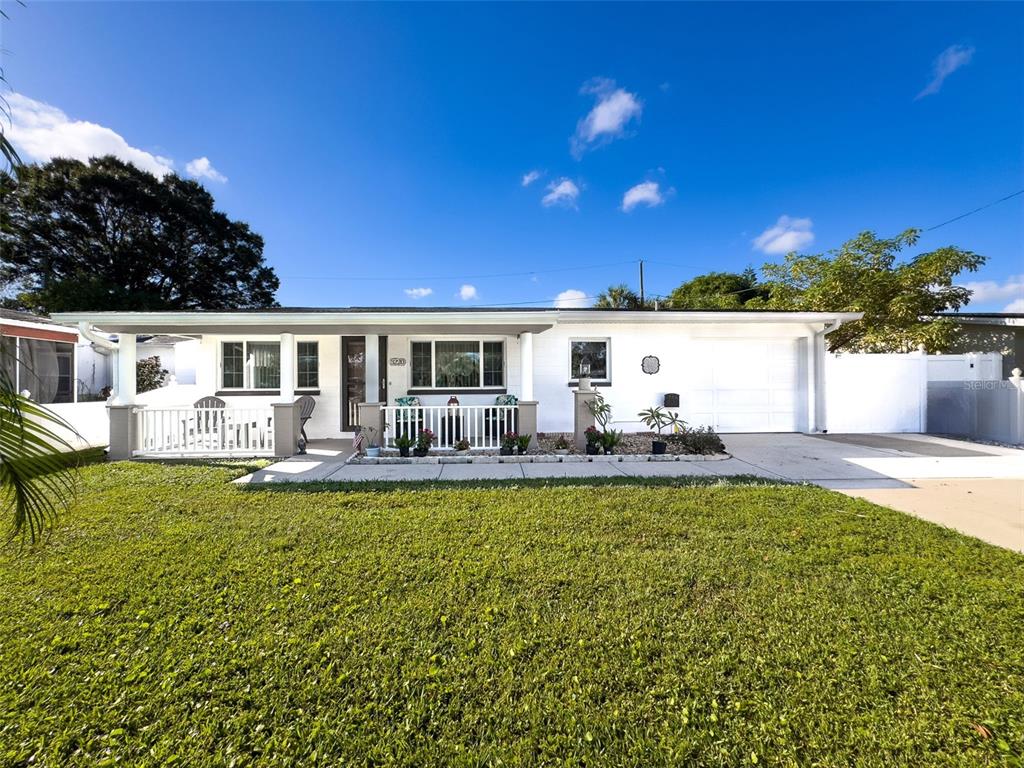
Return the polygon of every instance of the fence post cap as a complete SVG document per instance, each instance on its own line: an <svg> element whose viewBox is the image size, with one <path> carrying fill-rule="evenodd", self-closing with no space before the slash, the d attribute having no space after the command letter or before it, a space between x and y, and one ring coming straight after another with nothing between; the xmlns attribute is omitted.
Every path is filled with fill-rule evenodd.
<svg viewBox="0 0 1024 768"><path fill-rule="evenodd" d="M1011 372L1011 378L1018 379L1022 378L1022 371L1020 367L1014 368Z"/></svg>

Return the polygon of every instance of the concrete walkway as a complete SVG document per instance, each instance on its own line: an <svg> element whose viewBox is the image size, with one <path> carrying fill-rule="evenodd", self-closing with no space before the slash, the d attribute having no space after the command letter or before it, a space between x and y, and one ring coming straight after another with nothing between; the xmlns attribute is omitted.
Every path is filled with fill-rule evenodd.
<svg viewBox="0 0 1024 768"><path fill-rule="evenodd" d="M459 480L626 476L639 477L715 477L749 475L786 481L807 482L879 503L964 532L998 545L1024 552L1024 451L921 435L855 435L731 434L723 437L733 458L716 461L686 462L620 462L489 464L406 464L350 465L343 462L352 453L349 441L313 441L306 457L293 457L235 481L241 483L314 481Z"/></svg>

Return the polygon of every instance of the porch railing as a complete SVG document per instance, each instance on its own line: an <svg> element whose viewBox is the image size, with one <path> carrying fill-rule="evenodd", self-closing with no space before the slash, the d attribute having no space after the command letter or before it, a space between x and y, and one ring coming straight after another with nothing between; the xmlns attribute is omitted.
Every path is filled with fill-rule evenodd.
<svg viewBox="0 0 1024 768"><path fill-rule="evenodd" d="M138 445L135 455L270 455L274 454L273 408L210 408L178 407L174 408L140 408L135 411L138 425Z"/></svg>
<svg viewBox="0 0 1024 768"><path fill-rule="evenodd" d="M499 448L503 433L518 430L518 406L476 405L443 406L386 406L382 407L385 426L383 445L393 448L395 438L406 433L414 441L421 430L430 429L436 436L435 447L452 447L461 439L467 440L472 449Z"/></svg>

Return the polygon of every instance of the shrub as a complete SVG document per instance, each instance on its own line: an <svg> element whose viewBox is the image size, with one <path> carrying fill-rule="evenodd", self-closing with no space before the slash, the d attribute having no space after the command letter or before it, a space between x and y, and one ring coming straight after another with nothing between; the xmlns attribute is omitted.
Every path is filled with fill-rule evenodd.
<svg viewBox="0 0 1024 768"><path fill-rule="evenodd" d="M429 450L435 441L436 437L432 430L428 429L424 429L419 432L416 442L416 447L418 450L425 451Z"/></svg>
<svg viewBox="0 0 1024 768"><path fill-rule="evenodd" d="M564 435L559 435L554 444L554 448L557 450L566 450L570 447L568 442Z"/></svg>
<svg viewBox="0 0 1024 768"><path fill-rule="evenodd" d="M456 442L454 446L455 450L460 451L468 451L470 448L470 444L468 440L463 438Z"/></svg>
<svg viewBox="0 0 1024 768"><path fill-rule="evenodd" d="M695 454L711 454L725 452L725 446L718 434L709 426L695 428L687 428L680 432L665 436L666 440L683 447Z"/></svg>
<svg viewBox="0 0 1024 768"><path fill-rule="evenodd" d="M502 435L501 440L501 446L503 449L510 450L515 448L518 442L518 436L516 432L510 431Z"/></svg>
<svg viewBox="0 0 1024 768"><path fill-rule="evenodd" d="M406 433L403 433L394 439L394 445L400 449L409 449L414 443L411 437Z"/></svg>
<svg viewBox="0 0 1024 768"><path fill-rule="evenodd" d="M136 361L136 385L138 394L154 390L164 385L169 372L161 367L159 356L153 356Z"/></svg>
<svg viewBox="0 0 1024 768"><path fill-rule="evenodd" d="M596 444L601 442L602 437L602 432L592 425L585 430L585 437L588 444Z"/></svg>

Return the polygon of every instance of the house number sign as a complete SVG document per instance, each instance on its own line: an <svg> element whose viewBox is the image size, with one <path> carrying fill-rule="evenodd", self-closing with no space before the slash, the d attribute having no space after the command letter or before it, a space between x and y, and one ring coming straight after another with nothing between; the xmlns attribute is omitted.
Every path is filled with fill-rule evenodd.
<svg viewBox="0 0 1024 768"><path fill-rule="evenodd" d="M406 365L406 359L402 357L392 357L389 361L389 365L398 367Z"/></svg>
<svg viewBox="0 0 1024 768"><path fill-rule="evenodd" d="M642 362L642 371L646 374L652 375L658 373L660 369L660 361L658 357L651 355L643 357Z"/></svg>

